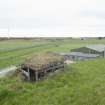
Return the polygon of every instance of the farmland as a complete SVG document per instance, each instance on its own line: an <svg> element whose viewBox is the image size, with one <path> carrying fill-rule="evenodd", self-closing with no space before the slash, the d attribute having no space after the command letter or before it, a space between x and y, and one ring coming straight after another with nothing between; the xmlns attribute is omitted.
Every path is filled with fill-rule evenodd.
<svg viewBox="0 0 105 105"><path fill-rule="evenodd" d="M35 52L40 52L41 50L43 51L51 47L53 47L57 44L53 43L53 44L50 42L39 42L27 41L29 42L25 41L16 41L18 42L14 41L7 41L9 42L4 43L6 42L1 42L0 45L1 46L0 51L0 61L1 59L0 66L1 68L4 67L8 66L12 64L12 65L15 64L19 64L23 61L26 59L24 58L26 58L32 54L37 53ZM8 48L7 46L8 44Z"/></svg>
<svg viewBox="0 0 105 105"><path fill-rule="evenodd" d="M105 105L105 59L99 59L95 60L87 61L82 61L65 67L65 70L58 73L53 74L55 75L50 75L44 79L44 80L34 84L30 83L21 82L20 77L19 75L14 75L13 77L0 79L0 105ZM18 65L22 63L26 58L31 56L35 53L46 52L44 51L63 52L68 52L71 50L70 49L82 46L89 44L105 44L105 40L89 39L85 40L75 39L64 39L62 40L40 40L42 41L36 40L31 40L25 41L27 40L15 40L1 41L0 44L0 68L3 68L12 65Z"/></svg>

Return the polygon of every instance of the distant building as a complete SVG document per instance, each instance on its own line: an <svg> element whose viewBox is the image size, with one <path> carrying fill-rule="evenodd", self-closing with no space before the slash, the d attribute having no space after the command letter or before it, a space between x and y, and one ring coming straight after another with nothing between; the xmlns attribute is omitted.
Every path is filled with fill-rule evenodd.
<svg viewBox="0 0 105 105"><path fill-rule="evenodd" d="M71 52L79 52L91 54L98 54L103 57L105 56L105 45L103 44L97 44L93 45L88 45L83 47L72 49Z"/></svg>
<svg viewBox="0 0 105 105"><path fill-rule="evenodd" d="M96 44L98 45L90 45L78 48L72 49L70 53L60 53L60 55L64 56L65 60L72 60L76 61L81 60L87 60L94 59L102 57L105 57L105 45L101 44Z"/></svg>

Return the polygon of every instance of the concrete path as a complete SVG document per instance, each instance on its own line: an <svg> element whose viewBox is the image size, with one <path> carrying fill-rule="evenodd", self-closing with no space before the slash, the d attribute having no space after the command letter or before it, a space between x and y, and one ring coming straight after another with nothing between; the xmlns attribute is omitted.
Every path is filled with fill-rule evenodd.
<svg viewBox="0 0 105 105"><path fill-rule="evenodd" d="M0 78L13 75L13 74L17 69L17 67L15 66L10 66L10 67L0 70Z"/></svg>
<svg viewBox="0 0 105 105"><path fill-rule="evenodd" d="M74 61L68 60L67 59L64 63L68 65L73 63L77 63Z"/></svg>

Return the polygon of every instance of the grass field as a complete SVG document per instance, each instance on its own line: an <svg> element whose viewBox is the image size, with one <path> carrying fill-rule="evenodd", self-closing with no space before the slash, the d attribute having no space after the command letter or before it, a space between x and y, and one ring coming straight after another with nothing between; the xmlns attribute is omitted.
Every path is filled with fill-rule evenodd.
<svg viewBox="0 0 105 105"><path fill-rule="evenodd" d="M48 77L44 80L40 82L35 84L27 83L20 82L20 81L19 77L14 77L0 80L0 105L105 105L105 60L101 59L102 60L98 60L82 62L76 64L72 64L71 66L65 68L65 71L63 71L58 74L58 73Z"/></svg>
<svg viewBox="0 0 105 105"><path fill-rule="evenodd" d="M48 42L50 41L44 42L46 41L42 42L44 41L37 42L33 41L19 40L21 41L16 40L18 41L6 41L0 42L0 47L1 45L0 50L0 68L2 68L10 65L17 64L15 65L20 64L27 58L27 57L32 55L32 54L42 51L46 51L44 50L48 49L52 47L55 47L57 43L53 42Z"/></svg>
<svg viewBox="0 0 105 105"><path fill-rule="evenodd" d="M21 82L19 75L15 75L14 77L0 79L0 105L105 105L105 59L99 59L95 60L87 61L82 62L82 61L75 64L72 64L68 66L66 66L64 71L61 71L57 73L54 73L54 75L50 75L44 79L44 80L34 84L30 83ZM20 42L16 41L12 41L8 42L9 41L0 42L0 48L6 48L4 49L11 48L13 49L8 51L5 50L0 52L0 63L0 68L8 66L12 64L16 64L17 65L24 61L25 59L35 53L38 53L46 51L61 52L68 52L71 50L70 49L82 46L89 44L105 44L105 40L101 40L91 39L83 41L76 39L73 40L69 39L65 39L67 40L43 41L38 41L36 42L32 40L33 41L26 41L20 40ZM24 44L25 48L21 49L20 47ZM32 46L35 45L35 47L26 47L27 46ZM5 45L6 42L8 46ZM10 45L13 44L12 46Z"/></svg>
<svg viewBox="0 0 105 105"><path fill-rule="evenodd" d="M89 44L100 44L104 43L105 45L105 40L90 39L83 41L82 41L78 39L66 39L62 40L15 40L1 41L0 44L0 68L2 68L12 65L18 65L22 63L26 58L36 53L47 51L58 52L68 52L71 50L69 49L75 48Z"/></svg>

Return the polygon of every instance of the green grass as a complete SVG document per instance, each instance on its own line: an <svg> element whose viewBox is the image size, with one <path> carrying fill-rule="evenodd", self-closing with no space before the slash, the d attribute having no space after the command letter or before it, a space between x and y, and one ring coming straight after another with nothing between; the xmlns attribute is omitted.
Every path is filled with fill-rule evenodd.
<svg viewBox="0 0 105 105"><path fill-rule="evenodd" d="M66 67L64 71L60 72L48 77L46 79L35 84L27 83L20 82L20 78L18 77L9 78L0 80L0 105L105 105L105 59L101 59L97 60L94 60L90 61L80 62L76 64L73 64L67 67Z"/></svg>
<svg viewBox="0 0 105 105"><path fill-rule="evenodd" d="M42 41L35 43L34 42L31 46L30 43L31 42L27 42L28 43L29 43L26 47L24 44L25 42L25 44L27 43L24 41L23 40L23 45L22 43L22 41L20 45L20 42L18 46L18 43L16 42L9 42L13 44L15 43L16 44L17 43L17 45L16 47L14 46L11 51L11 47L9 51L8 52L5 47L5 50L1 50L0 53L0 68L2 68L10 65L17 64L21 64L21 62L23 62L27 57L28 56L29 56L36 53L43 51L47 51L45 50L48 49L52 47L55 47L57 43L45 42L40 42ZM22 47L24 45L25 47L25 48L21 48L21 44L22 44ZM0 44L3 43L2 41ZM7 46L11 45L10 43L9 45ZM27 47L28 45L28 49ZM3 48L3 45L2 46ZM19 49L16 49L17 48Z"/></svg>
<svg viewBox="0 0 105 105"><path fill-rule="evenodd" d="M105 59L97 59L95 60L80 62L65 67L65 70L54 74L47 77L44 80L37 83L31 83L21 82L20 76L19 75L13 76L15 77L4 78L0 79L0 105L105 105ZM20 40L4 41L0 42L0 48L11 49L19 48L22 46L31 46L35 45L36 46L32 48L22 49L17 50L0 52L0 68L2 68L8 66L12 64L16 64L16 65L20 64L28 57L29 57L35 53L46 52L44 51L63 52L68 52L71 50L69 49L80 47L89 44L105 44L105 40L101 40L91 39L83 41L76 39L70 40L72 39L66 39L61 41L57 40L51 41L42 41L28 40L30 41Z"/></svg>

